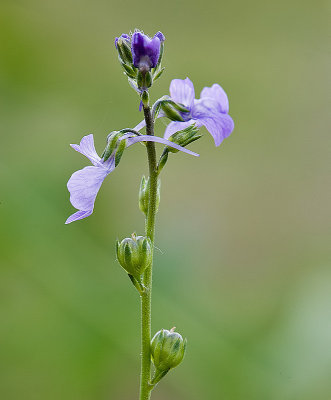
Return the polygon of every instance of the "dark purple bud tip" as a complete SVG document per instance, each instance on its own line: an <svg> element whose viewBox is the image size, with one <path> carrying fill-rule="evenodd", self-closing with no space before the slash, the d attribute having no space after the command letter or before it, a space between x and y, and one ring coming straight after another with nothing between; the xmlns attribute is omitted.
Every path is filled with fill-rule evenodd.
<svg viewBox="0 0 331 400"><path fill-rule="evenodd" d="M164 35L159 32L155 35L152 39L146 35L140 32L135 32L132 36L131 47L133 59L133 63L135 67L144 69L149 68L155 68L158 62L159 57L160 53L160 47L161 43L164 39Z"/></svg>
<svg viewBox="0 0 331 400"><path fill-rule="evenodd" d="M161 42L164 42L165 40L165 36L161 33L163 32L158 31L154 36L154 37L158 37Z"/></svg>
<svg viewBox="0 0 331 400"><path fill-rule="evenodd" d="M115 40L115 46L117 50L117 45L118 41L120 38L125 39L128 41L130 41L130 36L127 34L123 34L119 37L116 37Z"/></svg>

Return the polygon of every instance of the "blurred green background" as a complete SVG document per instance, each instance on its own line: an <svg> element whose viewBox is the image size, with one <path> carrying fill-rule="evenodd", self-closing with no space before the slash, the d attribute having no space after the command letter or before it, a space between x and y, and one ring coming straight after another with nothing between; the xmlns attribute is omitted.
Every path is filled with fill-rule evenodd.
<svg viewBox="0 0 331 400"><path fill-rule="evenodd" d="M74 211L65 184L74 171L87 165L88 161L68 146L79 142L83 135L94 132L97 150L103 150L106 135L112 130L135 125L142 117L138 110L138 98L122 74L113 43L114 37L137 27L152 35L160 29L166 36L165 73L152 90L153 100L167 93L171 79L189 77L195 84L197 98L202 88L218 81L228 94L236 131L217 149L207 131L202 139L189 147L202 155L199 159L181 153L172 157L162 178L162 196L158 220L154 280L153 331L174 326L189 340L186 360L157 387L152 399L211 400L325 400L331 399L331 309L330 228L330 147L327 108L327 30L329 5L324 1L178 1L154 2L65 0L1 0L0 13L0 234L0 398L4 400L128 400L137 399L139 364L139 306L137 294L115 259L114 240L143 230L143 218L137 207L137 193L141 175L147 172L145 149L137 145L126 152L119 168L109 176L99 192L93 217L65 226L64 221ZM162 136L165 123L159 122L157 133Z"/></svg>

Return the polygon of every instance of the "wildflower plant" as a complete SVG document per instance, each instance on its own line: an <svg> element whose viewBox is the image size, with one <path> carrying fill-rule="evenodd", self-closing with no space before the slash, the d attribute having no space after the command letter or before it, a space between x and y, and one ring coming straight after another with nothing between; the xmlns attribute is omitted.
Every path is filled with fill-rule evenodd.
<svg viewBox="0 0 331 400"><path fill-rule="evenodd" d="M162 97L150 105L149 90L165 69L161 65L163 57L165 37L160 31L152 38L137 30L132 34L123 34L114 40L119 59L129 83L139 96L140 100L139 108L144 112L144 120L134 127L111 132L107 135L105 148L100 157L96 152L92 134L83 137L79 145L71 144L72 148L89 159L93 164L73 173L67 184L72 205L78 210L67 219L67 224L90 216L93 212L95 200L103 181L118 165L127 147L139 142L146 146L149 172L148 177L142 176L139 193L139 207L145 217L145 234L140 236L135 234L116 242L116 253L118 262L127 274L140 296L141 306L141 355L140 400L149 400L154 387L168 372L182 361L186 347L186 340L173 329L169 330L161 329L151 339L151 314L152 272L156 214L160 200L160 175L167 163L170 154L186 153L193 156L200 155L186 148L191 143L201 138L199 130L203 125L212 136L217 147L233 131L234 125L229 113L229 107L227 95L218 83L203 89L198 100L195 96L194 86L189 78L172 80L169 94ZM170 121L162 137L154 135L155 120L162 117ZM155 142L165 146L158 160ZM146 135L139 132L146 127Z"/></svg>

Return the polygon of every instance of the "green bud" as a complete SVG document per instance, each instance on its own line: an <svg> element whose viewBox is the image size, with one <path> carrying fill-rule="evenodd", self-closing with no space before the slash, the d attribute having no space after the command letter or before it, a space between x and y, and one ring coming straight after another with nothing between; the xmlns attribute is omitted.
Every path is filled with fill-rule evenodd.
<svg viewBox="0 0 331 400"><path fill-rule="evenodd" d="M175 327L170 330L171 331L163 329L156 333L151 342L151 357L156 370L155 376L152 381L152 385L156 383L171 369L175 367L180 364L183 359L185 352L186 348L187 340L183 338L180 334L174 331Z"/></svg>
<svg viewBox="0 0 331 400"><path fill-rule="evenodd" d="M120 243L117 239L116 244L116 248L117 258L121 266L126 270L129 275L131 275L139 281L140 281L140 276L150 264L152 260L152 245L150 239L146 237L142 236L137 236L133 233L131 238L125 238Z"/></svg>
<svg viewBox="0 0 331 400"><path fill-rule="evenodd" d="M141 182L139 192L139 207L142 212L147 216L148 211L149 197L149 178L146 179L144 175L141 180ZM160 200L160 192L161 182L162 181L158 180L157 190L156 209L157 212L159 206Z"/></svg>
<svg viewBox="0 0 331 400"><path fill-rule="evenodd" d="M121 37L120 37L117 42L117 48L119 55L120 59L126 64L133 65L133 61L132 56L131 49L129 41Z"/></svg>

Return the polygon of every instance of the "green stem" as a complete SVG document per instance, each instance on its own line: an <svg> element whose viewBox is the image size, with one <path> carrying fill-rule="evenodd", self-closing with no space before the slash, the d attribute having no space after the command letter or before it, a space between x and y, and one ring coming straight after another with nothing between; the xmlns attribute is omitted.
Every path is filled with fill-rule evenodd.
<svg viewBox="0 0 331 400"><path fill-rule="evenodd" d="M140 400L150 400L151 392L154 386L150 385L151 373L151 358L150 353L151 331L151 306L152 284L152 272L153 260L150 265L145 271L143 281L146 290L141 296L141 369L140 392ZM149 168L149 200L148 211L146 221L146 234L150 239L152 243L152 251L153 253L155 228L156 205L157 193L157 168L155 144L154 142L146 142ZM149 106L144 106L144 113L146 124L146 131L147 135L154 135L154 122L152 118L151 111Z"/></svg>

